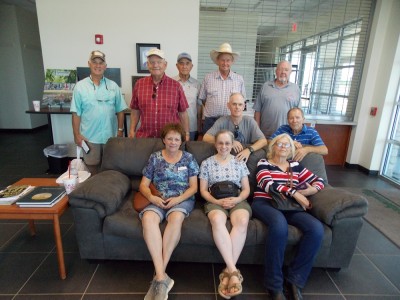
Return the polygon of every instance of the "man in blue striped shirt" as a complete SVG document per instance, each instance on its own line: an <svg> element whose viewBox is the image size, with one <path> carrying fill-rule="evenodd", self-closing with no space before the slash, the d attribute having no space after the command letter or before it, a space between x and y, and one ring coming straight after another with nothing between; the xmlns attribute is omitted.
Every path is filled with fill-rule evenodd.
<svg viewBox="0 0 400 300"><path fill-rule="evenodd" d="M289 134L294 141L296 149L295 156L292 158L297 161L301 161L308 153L315 153L323 155L328 155L328 149L325 145L318 133L314 128L309 127L304 124L304 114L301 108L296 107L290 109L287 114L288 125L283 125L279 127L275 133L273 133L270 139L272 140L275 136L285 133Z"/></svg>

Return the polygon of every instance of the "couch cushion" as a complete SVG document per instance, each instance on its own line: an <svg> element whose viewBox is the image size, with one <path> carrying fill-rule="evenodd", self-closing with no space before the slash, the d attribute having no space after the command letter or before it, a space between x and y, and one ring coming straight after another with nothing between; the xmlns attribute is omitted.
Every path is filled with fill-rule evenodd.
<svg viewBox="0 0 400 300"><path fill-rule="evenodd" d="M320 177L324 179L326 185L328 182L328 180L325 167L325 163L322 155L314 153L308 153L303 159L300 163L302 165L315 174Z"/></svg>
<svg viewBox="0 0 400 300"><path fill-rule="evenodd" d="M202 162L202 161L215 154L216 150L214 144L206 143L208 142L198 141L187 141L185 145L186 151L190 152L194 157L199 165L200 166Z"/></svg>
<svg viewBox="0 0 400 300"><path fill-rule="evenodd" d="M138 216L138 214L133 208L132 203L133 195L132 191L125 199L125 201L120 210L113 214L105 218L104 222L103 233L109 235L114 235L131 239L143 239L143 236L141 222Z"/></svg>
<svg viewBox="0 0 400 300"><path fill-rule="evenodd" d="M133 209L131 200L133 195L132 193L127 196L127 200L119 211L112 215L106 217L103 230L104 234L117 236L135 240L136 239L143 240L142 225L137 212ZM211 225L207 217L204 212L203 205L197 202L195 208L190 215L184 222L182 228L182 232L180 242L182 244L209 246L214 247L215 243L213 239ZM250 220L245 245L248 246L263 245L268 231L267 227L258 220L254 218ZM301 236L301 232L293 226L289 226L289 234L288 245L297 244ZM166 222L164 221L160 226L162 233L165 230ZM227 225L229 232L232 227L228 220Z"/></svg>
<svg viewBox="0 0 400 300"><path fill-rule="evenodd" d="M111 169L119 171L129 176L142 176L142 171L146 164L151 154L164 148L164 146L160 138L146 138L141 139L121 138L110 138L106 144L104 150L102 162L102 171Z"/></svg>

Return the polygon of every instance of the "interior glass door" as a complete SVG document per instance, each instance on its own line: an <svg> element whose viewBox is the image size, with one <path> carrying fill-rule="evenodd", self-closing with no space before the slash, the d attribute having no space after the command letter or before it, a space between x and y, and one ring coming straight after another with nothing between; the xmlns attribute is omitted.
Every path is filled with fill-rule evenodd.
<svg viewBox="0 0 400 300"><path fill-rule="evenodd" d="M399 89L396 106L395 104L394 108L392 122L389 137L387 141L385 155L381 175L394 182L400 186L400 89Z"/></svg>

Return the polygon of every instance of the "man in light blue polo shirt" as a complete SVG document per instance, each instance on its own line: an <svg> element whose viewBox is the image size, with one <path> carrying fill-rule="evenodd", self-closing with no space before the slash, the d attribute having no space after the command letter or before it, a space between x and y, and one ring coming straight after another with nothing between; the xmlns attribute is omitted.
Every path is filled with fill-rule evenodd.
<svg viewBox="0 0 400 300"><path fill-rule="evenodd" d="M281 134L286 133L290 135L294 142L296 149L293 159L297 161L301 161L308 153L315 153L323 155L328 155L328 149L320 137L317 131L313 128L309 127L304 124L304 114L301 108L296 108L289 109L287 116L288 125L284 125L280 126L276 132L272 134L271 139Z"/></svg>
<svg viewBox="0 0 400 300"><path fill-rule="evenodd" d="M106 61L105 54L97 50L91 52L88 63L90 70L90 76L78 82L74 88L73 97L71 105L73 134L75 142L78 146L82 146L82 141L85 140L91 150L87 153L84 153L84 160L90 171L93 174L97 173L97 168L100 164L104 145L110 137L118 136L122 137L123 132L124 116L123 110L127 108L126 103L121 93L119 86L113 81L108 79L103 76L107 66Z"/></svg>

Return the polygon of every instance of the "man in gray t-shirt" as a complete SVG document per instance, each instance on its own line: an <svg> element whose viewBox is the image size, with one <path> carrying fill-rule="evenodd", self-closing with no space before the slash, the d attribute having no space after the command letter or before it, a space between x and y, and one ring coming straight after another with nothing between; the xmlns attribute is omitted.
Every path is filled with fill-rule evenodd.
<svg viewBox="0 0 400 300"><path fill-rule="evenodd" d="M270 139L271 135L282 125L286 124L287 118L287 113L291 108L299 106L301 93L299 87L295 84L289 82L291 70L291 64L285 60L278 63L276 70L276 80L264 83L256 99L253 107L255 111L254 116L255 119L267 139Z"/></svg>
<svg viewBox="0 0 400 300"><path fill-rule="evenodd" d="M204 142L214 143L216 134L221 130L228 130L234 133L235 140L232 147L237 154L236 159L247 161L248 157L255 151L267 145L267 141L264 135L253 118L248 116L243 116L243 112L245 105L245 101L243 95L240 93L233 93L230 97L227 105L232 115L220 117L206 133L203 138ZM249 143L252 146L245 148Z"/></svg>

